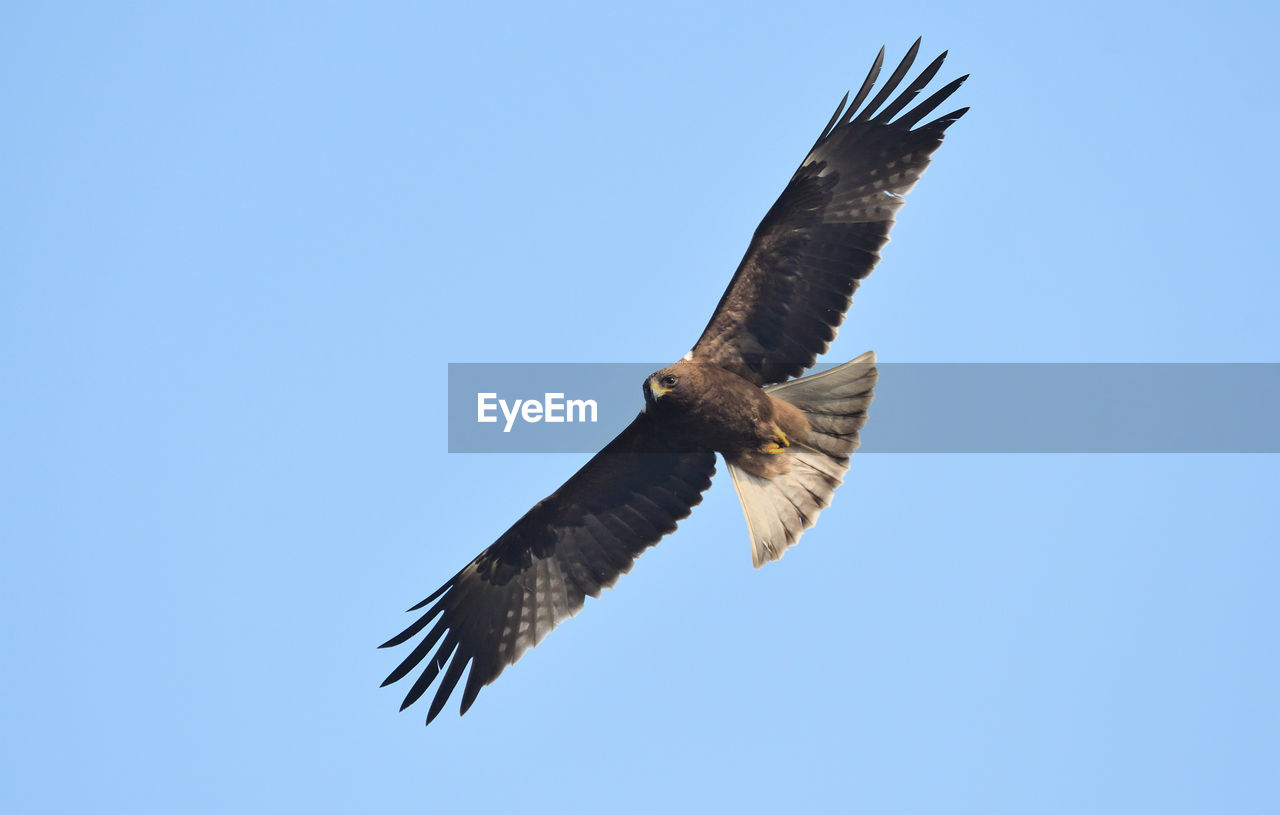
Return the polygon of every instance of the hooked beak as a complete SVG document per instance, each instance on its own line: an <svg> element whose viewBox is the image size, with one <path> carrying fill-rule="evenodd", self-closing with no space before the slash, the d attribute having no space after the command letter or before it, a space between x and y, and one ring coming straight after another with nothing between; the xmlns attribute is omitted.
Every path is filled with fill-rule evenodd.
<svg viewBox="0 0 1280 815"><path fill-rule="evenodd" d="M658 399L670 391L670 388L664 388L654 379L650 379L645 382L644 394L646 405L646 409L654 407Z"/></svg>

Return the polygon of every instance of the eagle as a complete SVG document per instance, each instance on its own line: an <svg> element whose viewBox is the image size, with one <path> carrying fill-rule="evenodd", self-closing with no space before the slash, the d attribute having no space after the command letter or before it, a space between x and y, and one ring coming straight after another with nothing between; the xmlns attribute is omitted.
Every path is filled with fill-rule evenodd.
<svg viewBox="0 0 1280 815"><path fill-rule="evenodd" d="M687 518L711 483L718 453L723 457L744 509L755 567L780 558L830 503L858 444L877 377L873 351L818 374L798 378L828 349L860 283L875 268L905 195L924 173L947 128L969 110L964 107L922 123L968 79L957 78L908 109L941 68L946 51L894 95L913 65L921 44L919 38L869 102L884 61L883 47L851 102L848 92L756 232L701 337L683 359L650 375L643 383L644 407L635 420L556 491L529 510L491 545L409 612L421 612L412 625L379 647L400 646L427 631L382 684L390 685L421 669L403 700L401 711L416 702L440 678L425 721L434 721L469 667L459 711L465 715L481 690L562 622L632 569L636 558Z"/></svg>

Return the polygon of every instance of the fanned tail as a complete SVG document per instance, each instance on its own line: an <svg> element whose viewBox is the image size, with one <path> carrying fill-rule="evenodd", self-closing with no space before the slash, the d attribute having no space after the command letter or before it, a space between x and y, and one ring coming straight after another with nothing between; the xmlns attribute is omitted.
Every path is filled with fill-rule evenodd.
<svg viewBox="0 0 1280 815"><path fill-rule="evenodd" d="M851 455L860 444L859 431L865 425L878 375L874 352L869 351L849 362L821 373L764 388L770 395L790 403L803 411L811 427L808 441L794 444L782 454L789 457L790 471L772 478L758 476L730 462L728 467L746 516L754 567L779 559L817 519L821 511L828 506L849 465Z"/></svg>

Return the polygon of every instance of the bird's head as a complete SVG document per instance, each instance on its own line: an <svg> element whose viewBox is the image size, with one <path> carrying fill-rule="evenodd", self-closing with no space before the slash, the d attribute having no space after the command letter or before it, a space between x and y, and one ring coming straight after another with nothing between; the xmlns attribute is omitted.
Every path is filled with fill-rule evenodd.
<svg viewBox="0 0 1280 815"><path fill-rule="evenodd" d="M652 411L660 407L664 409L682 404L692 395L693 381L697 379L692 365L682 361L651 374L644 382L644 395L647 411Z"/></svg>

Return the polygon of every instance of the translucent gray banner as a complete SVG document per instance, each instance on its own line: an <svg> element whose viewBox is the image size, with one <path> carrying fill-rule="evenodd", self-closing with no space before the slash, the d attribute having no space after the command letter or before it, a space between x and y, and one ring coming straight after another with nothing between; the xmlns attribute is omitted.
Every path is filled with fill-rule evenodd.
<svg viewBox="0 0 1280 815"><path fill-rule="evenodd" d="M880 363L880 379L859 453L1280 453L1280 363ZM642 382L663 364L607 363L450 363L448 378L448 440L450 453L594 453L610 441L643 407Z"/></svg>

